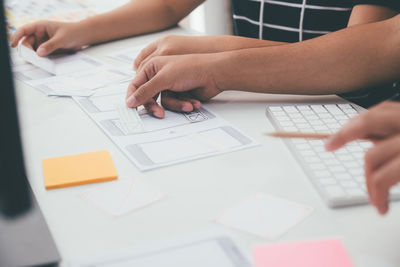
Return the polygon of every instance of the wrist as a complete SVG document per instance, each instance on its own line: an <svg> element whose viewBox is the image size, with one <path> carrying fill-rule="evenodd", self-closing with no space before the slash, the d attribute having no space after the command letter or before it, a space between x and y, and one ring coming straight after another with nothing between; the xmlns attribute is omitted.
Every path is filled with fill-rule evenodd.
<svg viewBox="0 0 400 267"><path fill-rule="evenodd" d="M85 46L90 45L94 43L97 43L96 39L97 39L95 32L96 22L92 19L94 18L88 18L86 19L76 23L76 27L78 32L81 37L80 42L82 46Z"/></svg>
<svg viewBox="0 0 400 267"><path fill-rule="evenodd" d="M210 54L211 63L209 68L210 74L215 85L221 92L229 90L234 90L233 84L235 83L234 79L236 66L234 66L234 61L236 57L236 53L232 51L225 52Z"/></svg>

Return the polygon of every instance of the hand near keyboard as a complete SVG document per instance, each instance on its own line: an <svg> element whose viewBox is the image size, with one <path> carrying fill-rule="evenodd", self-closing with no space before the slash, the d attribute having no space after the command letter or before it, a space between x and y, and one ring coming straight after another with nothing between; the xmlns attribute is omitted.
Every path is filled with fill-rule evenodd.
<svg viewBox="0 0 400 267"><path fill-rule="evenodd" d="M201 107L201 101L205 101L215 96L221 92L217 87L213 78L213 61L216 55L210 54L203 54L199 55L191 55L169 56L155 57L149 60L137 74L130 84L128 88L126 99L127 106L133 108L144 105L148 112L156 117L160 118L164 118L164 111L155 100L161 92L161 104L165 107L171 110L181 112L190 112Z"/></svg>
<svg viewBox="0 0 400 267"><path fill-rule="evenodd" d="M352 119L340 130L326 141L326 150L333 151L343 146L347 143L359 139L374 139L374 146L365 155L365 171L366 181L371 203L378 209L379 213L384 214L388 212L388 203L389 191L391 187L400 182L400 122L399 118L400 110L400 103L388 101L376 106Z"/></svg>
<svg viewBox="0 0 400 267"><path fill-rule="evenodd" d="M50 21L40 21L20 27L13 36L11 46L16 47L21 39L24 45L36 51L38 55L43 57L53 53L54 52L73 51L80 50L85 45L85 41L82 39L88 34L83 34L82 29L77 23L69 23Z"/></svg>

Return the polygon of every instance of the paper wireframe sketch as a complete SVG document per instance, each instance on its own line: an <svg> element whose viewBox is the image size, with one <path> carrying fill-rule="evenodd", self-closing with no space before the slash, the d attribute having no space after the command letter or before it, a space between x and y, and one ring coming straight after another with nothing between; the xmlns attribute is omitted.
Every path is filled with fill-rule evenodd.
<svg viewBox="0 0 400 267"><path fill-rule="evenodd" d="M135 46L128 49L123 50L114 52L108 55L108 57L128 64L133 64L136 58L140 53L143 48L145 48L145 46Z"/></svg>
<svg viewBox="0 0 400 267"><path fill-rule="evenodd" d="M144 171L188 161L235 151L256 146L256 142L245 135L239 130L204 107L189 113L182 113L166 111L164 119L158 119L147 113L140 112L140 116L143 126L143 132L133 132L126 129L114 104L125 103L125 92L115 92L110 90L108 94L104 92L99 95L95 94L89 97L73 97L81 107L140 170Z"/></svg>

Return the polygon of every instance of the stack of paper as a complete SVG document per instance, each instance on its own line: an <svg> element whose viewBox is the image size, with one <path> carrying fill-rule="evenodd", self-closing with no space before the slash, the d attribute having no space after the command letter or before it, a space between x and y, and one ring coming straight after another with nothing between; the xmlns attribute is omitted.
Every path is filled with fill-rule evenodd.
<svg viewBox="0 0 400 267"><path fill-rule="evenodd" d="M46 57L40 57L31 49L20 44L18 48L18 53L20 57L32 64L19 65L14 67L13 71L16 78L21 80L33 87L49 96L89 96L95 93L96 90L111 84L116 84L130 80L133 76L133 72L122 71L116 68L103 63L82 53L77 53L66 55L58 55Z"/></svg>

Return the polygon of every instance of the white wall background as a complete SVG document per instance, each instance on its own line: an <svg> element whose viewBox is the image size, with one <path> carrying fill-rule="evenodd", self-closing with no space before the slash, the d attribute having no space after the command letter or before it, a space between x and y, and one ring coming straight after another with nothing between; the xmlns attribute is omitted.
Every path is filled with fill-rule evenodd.
<svg viewBox="0 0 400 267"><path fill-rule="evenodd" d="M204 33L208 35L232 34L232 21L230 5L230 0L208 0L200 6L189 15L186 22L190 27L199 32Z"/></svg>

